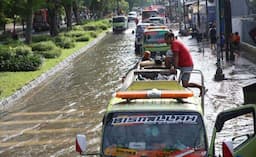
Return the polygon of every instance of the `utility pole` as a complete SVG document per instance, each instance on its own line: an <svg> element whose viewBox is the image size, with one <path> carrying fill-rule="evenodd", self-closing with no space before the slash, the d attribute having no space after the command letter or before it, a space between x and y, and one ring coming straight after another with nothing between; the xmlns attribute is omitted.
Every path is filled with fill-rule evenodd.
<svg viewBox="0 0 256 157"><path fill-rule="evenodd" d="M197 20L198 24L198 28L199 30L201 25L200 20L200 0L197 0L197 10L198 8L197 13Z"/></svg>
<svg viewBox="0 0 256 157"><path fill-rule="evenodd" d="M117 10L117 15L121 14L119 12L119 4L118 0L116 0Z"/></svg>
<svg viewBox="0 0 256 157"><path fill-rule="evenodd" d="M171 20L172 13L171 4L171 0L169 0L169 20Z"/></svg>
<svg viewBox="0 0 256 157"><path fill-rule="evenodd" d="M185 1L183 0L183 14L184 18L183 16L184 20L184 26L185 30L187 30L186 25L186 13L185 9L186 11L185 6Z"/></svg>
<svg viewBox="0 0 256 157"><path fill-rule="evenodd" d="M208 0L206 0L206 37L208 38L209 24L208 11Z"/></svg>
<svg viewBox="0 0 256 157"><path fill-rule="evenodd" d="M224 77L223 71L221 67L221 53L220 42L221 42L219 38L217 41L217 69L214 77L215 81L220 81L224 80L225 76ZM217 33L219 36L220 37L221 35L222 30L223 32L222 27L222 22L223 24L222 15L223 8L222 3L223 5L222 0L216 0L216 12L217 16L216 20L217 24Z"/></svg>

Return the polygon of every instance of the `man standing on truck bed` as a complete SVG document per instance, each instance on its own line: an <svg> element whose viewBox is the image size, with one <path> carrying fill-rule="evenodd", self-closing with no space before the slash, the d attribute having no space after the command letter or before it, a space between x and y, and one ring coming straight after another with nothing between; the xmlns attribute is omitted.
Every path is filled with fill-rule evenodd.
<svg viewBox="0 0 256 157"><path fill-rule="evenodd" d="M190 72L192 72L193 68L193 61L189 51L187 47L182 43L176 39L174 34L170 32L167 32L165 35L165 42L171 46L170 50L171 49L173 53L173 61L174 67L171 67L171 71L173 71L176 69L174 68L179 68L181 72L181 76L182 84L184 87L194 87L200 89L200 97L203 93L203 88L201 85L194 83L189 83L190 75L189 71Z"/></svg>

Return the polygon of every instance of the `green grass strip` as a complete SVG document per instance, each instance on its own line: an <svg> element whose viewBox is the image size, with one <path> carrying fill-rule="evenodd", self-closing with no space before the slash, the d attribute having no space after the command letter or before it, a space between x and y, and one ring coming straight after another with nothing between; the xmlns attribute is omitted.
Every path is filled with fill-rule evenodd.
<svg viewBox="0 0 256 157"><path fill-rule="evenodd" d="M87 42L77 42L75 43L75 47L70 49L62 49L62 53L60 57L53 59L46 59L39 70L35 71L27 72L0 72L0 100L1 100L9 96L10 96L27 84L38 77L42 74L46 72L56 65L61 62L68 57L78 50L87 45L91 41L96 38L89 38L91 39ZM100 34L107 31L97 31L97 34Z"/></svg>

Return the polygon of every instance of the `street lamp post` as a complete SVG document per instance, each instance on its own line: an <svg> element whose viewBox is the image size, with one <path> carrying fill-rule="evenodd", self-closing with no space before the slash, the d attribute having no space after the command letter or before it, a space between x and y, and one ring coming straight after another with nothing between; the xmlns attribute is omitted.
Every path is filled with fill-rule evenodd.
<svg viewBox="0 0 256 157"><path fill-rule="evenodd" d="M119 15L119 4L118 0L116 0L117 10L117 15Z"/></svg>
<svg viewBox="0 0 256 157"><path fill-rule="evenodd" d="M185 5L185 1L183 0L183 8L184 22L184 29L187 30L186 25L186 12Z"/></svg>
<svg viewBox="0 0 256 157"><path fill-rule="evenodd" d="M224 80L224 76L225 77L222 70L221 65L221 57L220 38L219 38L217 42L217 68L216 73L214 79L215 77L215 81L220 81ZM217 16L216 20L217 24L217 33L219 36L220 37L221 35L222 30L223 32L222 28L222 24L223 20L222 21L223 11L222 0L216 0L216 12Z"/></svg>
<svg viewBox="0 0 256 157"><path fill-rule="evenodd" d="M198 24L198 28L199 30L201 25L200 20L200 0L197 0L197 20Z"/></svg>
<svg viewBox="0 0 256 157"><path fill-rule="evenodd" d="M169 0L169 20L171 20L172 13L171 4L171 0Z"/></svg>
<svg viewBox="0 0 256 157"><path fill-rule="evenodd" d="M206 35L208 39L209 24L208 11L208 0L206 0Z"/></svg>

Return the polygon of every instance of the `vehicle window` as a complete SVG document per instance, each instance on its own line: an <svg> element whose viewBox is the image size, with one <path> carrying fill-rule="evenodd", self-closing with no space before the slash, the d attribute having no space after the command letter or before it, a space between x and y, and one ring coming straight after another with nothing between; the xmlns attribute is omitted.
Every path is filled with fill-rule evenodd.
<svg viewBox="0 0 256 157"><path fill-rule="evenodd" d="M167 31L161 31L157 32L157 31L155 32L151 31L153 32L149 32L145 33L144 38L144 43L148 44L157 43L165 43L164 36L166 32Z"/></svg>
<svg viewBox="0 0 256 157"><path fill-rule="evenodd" d="M163 8L159 8L158 10L159 14L164 14L165 13L165 9Z"/></svg>
<svg viewBox="0 0 256 157"><path fill-rule="evenodd" d="M222 142L225 141L232 141L232 142L234 149L235 150L239 148L239 146L240 146L253 136L255 136L254 124L255 122L253 117L253 113L249 113L232 119L225 122L222 130L218 133L217 134L215 142L216 155L218 156L218 155L222 154Z"/></svg>
<svg viewBox="0 0 256 157"><path fill-rule="evenodd" d="M160 19L151 19L149 20L153 23L157 23L164 24L164 20Z"/></svg>
<svg viewBox="0 0 256 157"><path fill-rule="evenodd" d="M205 137L206 138L205 130L202 119L200 115L196 113L181 113L155 112L153 113L116 113L112 115L107 118L107 122L104 128L103 143L103 151L105 155L110 156L115 156L118 151L124 151L124 154L121 153L117 156L125 156L126 153L130 153L143 154L147 156L152 153L166 153L166 155L171 155L173 154L178 155L185 152L189 150L199 153L205 152L207 150Z"/></svg>
<svg viewBox="0 0 256 157"><path fill-rule="evenodd" d="M121 17L117 17L119 18L113 18L113 22L125 22L125 18Z"/></svg>
<svg viewBox="0 0 256 157"><path fill-rule="evenodd" d="M136 16L136 13L129 13L128 15L132 16Z"/></svg>
<svg viewBox="0 0 256 157"><path fill-rule="evenodd" d="M142 19L146 19L152 17L158 16L158 12L156 11L146 11L142 12Z"/></svg>

